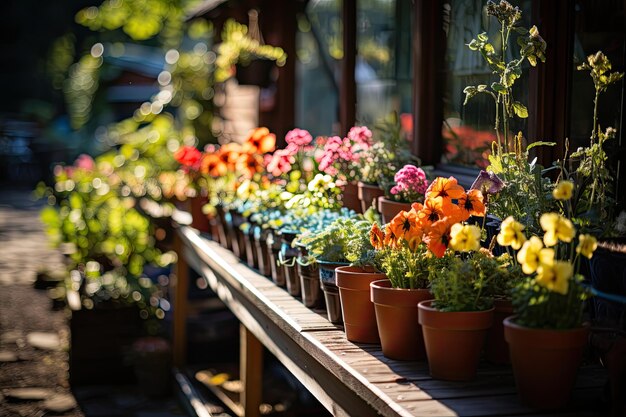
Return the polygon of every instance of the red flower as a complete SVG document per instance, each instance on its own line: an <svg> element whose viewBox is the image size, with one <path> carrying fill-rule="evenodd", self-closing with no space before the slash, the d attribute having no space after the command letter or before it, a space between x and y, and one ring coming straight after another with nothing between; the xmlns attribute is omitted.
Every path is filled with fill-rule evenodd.
<svg viewBox="0 0 626 417"><path fill-rule="evenodd" d="M202 154L199 150L194 147L190 146L183 146L178 149L174 154L174 158L183 166L190 169L198 170L202 156Z"/></svg>

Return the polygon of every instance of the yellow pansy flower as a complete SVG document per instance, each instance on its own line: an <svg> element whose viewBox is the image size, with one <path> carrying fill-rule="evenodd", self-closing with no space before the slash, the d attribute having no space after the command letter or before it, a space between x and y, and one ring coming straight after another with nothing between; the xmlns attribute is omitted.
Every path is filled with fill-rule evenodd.
<svg viewBox="0 0 626 417"><path fill-rule="evenodd" d="M542 241L536 236L532 236L529 240L524 243L517 255L518 262L522 265L522 269L525 274L531 274L536 271L540 263L540 252L545 249ZM546 250L551 251L553 257L553 251L551 248ZM544 251L544 257L547 256Z"/></svg>
<svg viewBox="0 0 626 417"><path fill-rule="evenodd" d="M595 237L590 235L584 234L579 234L579 242L575 252L579 253L588 258L591 259L592 256L598 245Z"/></svg>
<svg viewBox="0 0 626 417"><path fill-rule="evenodd" d="M567 294L568 290L569 281L573 274L573 265L566 261L558 261L552 260L552 262L545 263L541 263L537 270L536 282L540 285L551 291L559 293L564 295Z"/></svg>
<svg viewBox="0 0 626 417"><path fill-rule="evenodd" d="M450 243L451 248L456 251L475 251L480 249L480 242L481 232L479 227L475 225L463 225L459 223L455 223L451 228L450 234L451 238Z"/></svg>
<svg viewBox="0 0 626 417"><path fill-rule="evenodd" d="M524 226L520 223L515 220L511 215L502 222L501 226L501 230L497 237L497 241L500 245L505 246L510 246L517 251L527 239L523 233Z"/></svg>
<svg viewBox="0 0 626 417"><path fill-rule="evenodd" d="M571 242L575 235L576 231L571 221L567 218L563 217L556 213L543 213L540 219L541 226L545 233L543 238L545 246L554 246L560 241L567 242Z"/></svg>
<svg viewBox="0 0 626 417"><path fill-rule="evenodd" d="M558 182L552 193L554 198L558 200L568 200L572 197L572 193L574 188L574 182L567 180L563 180Z"/></svg>

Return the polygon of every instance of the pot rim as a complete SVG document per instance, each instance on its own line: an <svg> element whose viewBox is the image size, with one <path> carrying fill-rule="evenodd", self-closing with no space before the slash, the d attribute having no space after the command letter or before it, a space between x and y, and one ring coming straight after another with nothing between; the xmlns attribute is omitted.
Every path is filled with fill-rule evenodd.
<svg viewBox="0 0 626 417"><path fill-rule="evenodd" d="M485 330L490 328L493 323L493 314L495 310L493 307L487 310L473 311L448 312L439 310L430 305L436 300L430 299L419 302L417 306L419 318L419 322L422 326L444 328L450 330Z"/></svg>
<svg viewBox="0 0 626 417"><path fill-rule="evenodd" d="M579 327L571 329L551 329L533 328L520 325L514 322L516 315L507 317L503 321L505 340L510 344L514 343L527 346L530 348L562 349L581 348L585 346L589 343L590 324L586 322Z"/></svg>
<svg viewBox="0 0 626 417"><path fill-rule="evenodd" d="M337 286L341 289L348 290L370 292L370 283L374 281L380 280L385 277L385 274L380 272L367 272L360 267L350 266L340 266L335 269L335 274Z"/></svg>

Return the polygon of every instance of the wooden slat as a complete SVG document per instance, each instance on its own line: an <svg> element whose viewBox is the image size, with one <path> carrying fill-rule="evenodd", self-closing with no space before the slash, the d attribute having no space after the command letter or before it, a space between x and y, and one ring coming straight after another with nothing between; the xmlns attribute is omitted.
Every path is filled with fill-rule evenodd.
<svg viewBox="0 0 626 417"><path fill-rule="evenodd" d="M243 391L241 395L242 406L246 417L256 417L260 416L260 408L262 397L263 350L263 346L255 336L242 324L240 326L240 376L243 386Z"/></svg>
<svg viewBox="0 0 626 417"><path fill-rule="evenodd" d="M189 267L184 256L181 256L183 252L183 243L180 235L177 233L174 237L174 250L179 255L176 265L176 277L174 285L173 316L173 362L174 366L181 367L186 363L187 345L186 323L188 314Z"/></svg>

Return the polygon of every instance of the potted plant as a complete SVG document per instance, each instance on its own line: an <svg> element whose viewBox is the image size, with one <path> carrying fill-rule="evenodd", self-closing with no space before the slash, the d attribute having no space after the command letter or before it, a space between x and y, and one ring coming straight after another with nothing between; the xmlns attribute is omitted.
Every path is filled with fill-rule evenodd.
<svg viewBox="0 0 626 417"><path fill-rule="evenodd" d="M286 61L287 55L282 48L264 44L258 25L258 13L255 9L249 12L250 28L229 18L225 23L221 35L221 42L218 46L217 51L215 78L217 82L222 82L236 75L240 84L256 85L262 87L268 87L271 81L270 72L274 65L283 66Z"/></svg>
<svg viewBox="0 0 626 417"><path fill-rule="evenodd" d="M378 210L381 214L383 223L388 223L397 214L401 211L409 211L412 203L417 202L422 203L424 200L424 195L428 186L428 182L426 178L426 174L423 169L411 164L407 164L394 174L394 184L384 196L379 197L378 202Z"/></svg>
<svg viewBox="0 0 626 417"><path fill-rule="evenodd" d="M320 171L321 171L334 177L338 177L342 184L343 191L342 196L342 205L358 213L363 213L362 209L358 196L357 178L360 171L358 163L363 153L367 151L371 146L372 132L365 126L354 126L343 139L337 136L325 138L318 138L318 144L321 148L316 157Z"/></svg>
<svg viewBox="0 0 626 417"><path fill-rule="evenodd" d="M363 213L372 206L377 209L376 200L385 193L381 187L385 181L390 182L394 175L401 167L414 161L415 157L411 154L407 138L402 129L397 113L391 113L376 125L375 133L372 138L372 145L359 154L360 180L358 184L358 193Z"/></svg>
<svg viewBox="0 0 626 417"><path fill-rule="evenodd" d="M343 320L339 290L337 286L335 271L338 266L346 266L350 263L346 257L349 247L355 236L365 227L369 227L369 222L353 217L340 217L329 225L318 232L303 235L299 240L306 246L309 256L314 257L319 269L320 284L324 294L329 321L335 324L342 324Z"/></svg>
<svg viewBox="0 0 626 417"><path fill-rule="evenodd" d="M575 381L577 370L588 342L589 326L583 324L583 300L589 295L582 284L583 278L578 272L582 257L591 258L597 245L596 238L587 234L577 233L575 226L569 218L558 213L550 212L541 214L540 223L543 234L531 236L528 240L523 234L519 239L524 241L516 256L527 278L513 289L513 303L516 316L508 317L504 322L506 339L510 347L512 363L518 391L523 402L535 407L551 409L563 407L567 402ZM557 183L553 194L556 199L568 207L567 211L571 213L569 203L573 186L571 182L565 180Z"/></svg>

